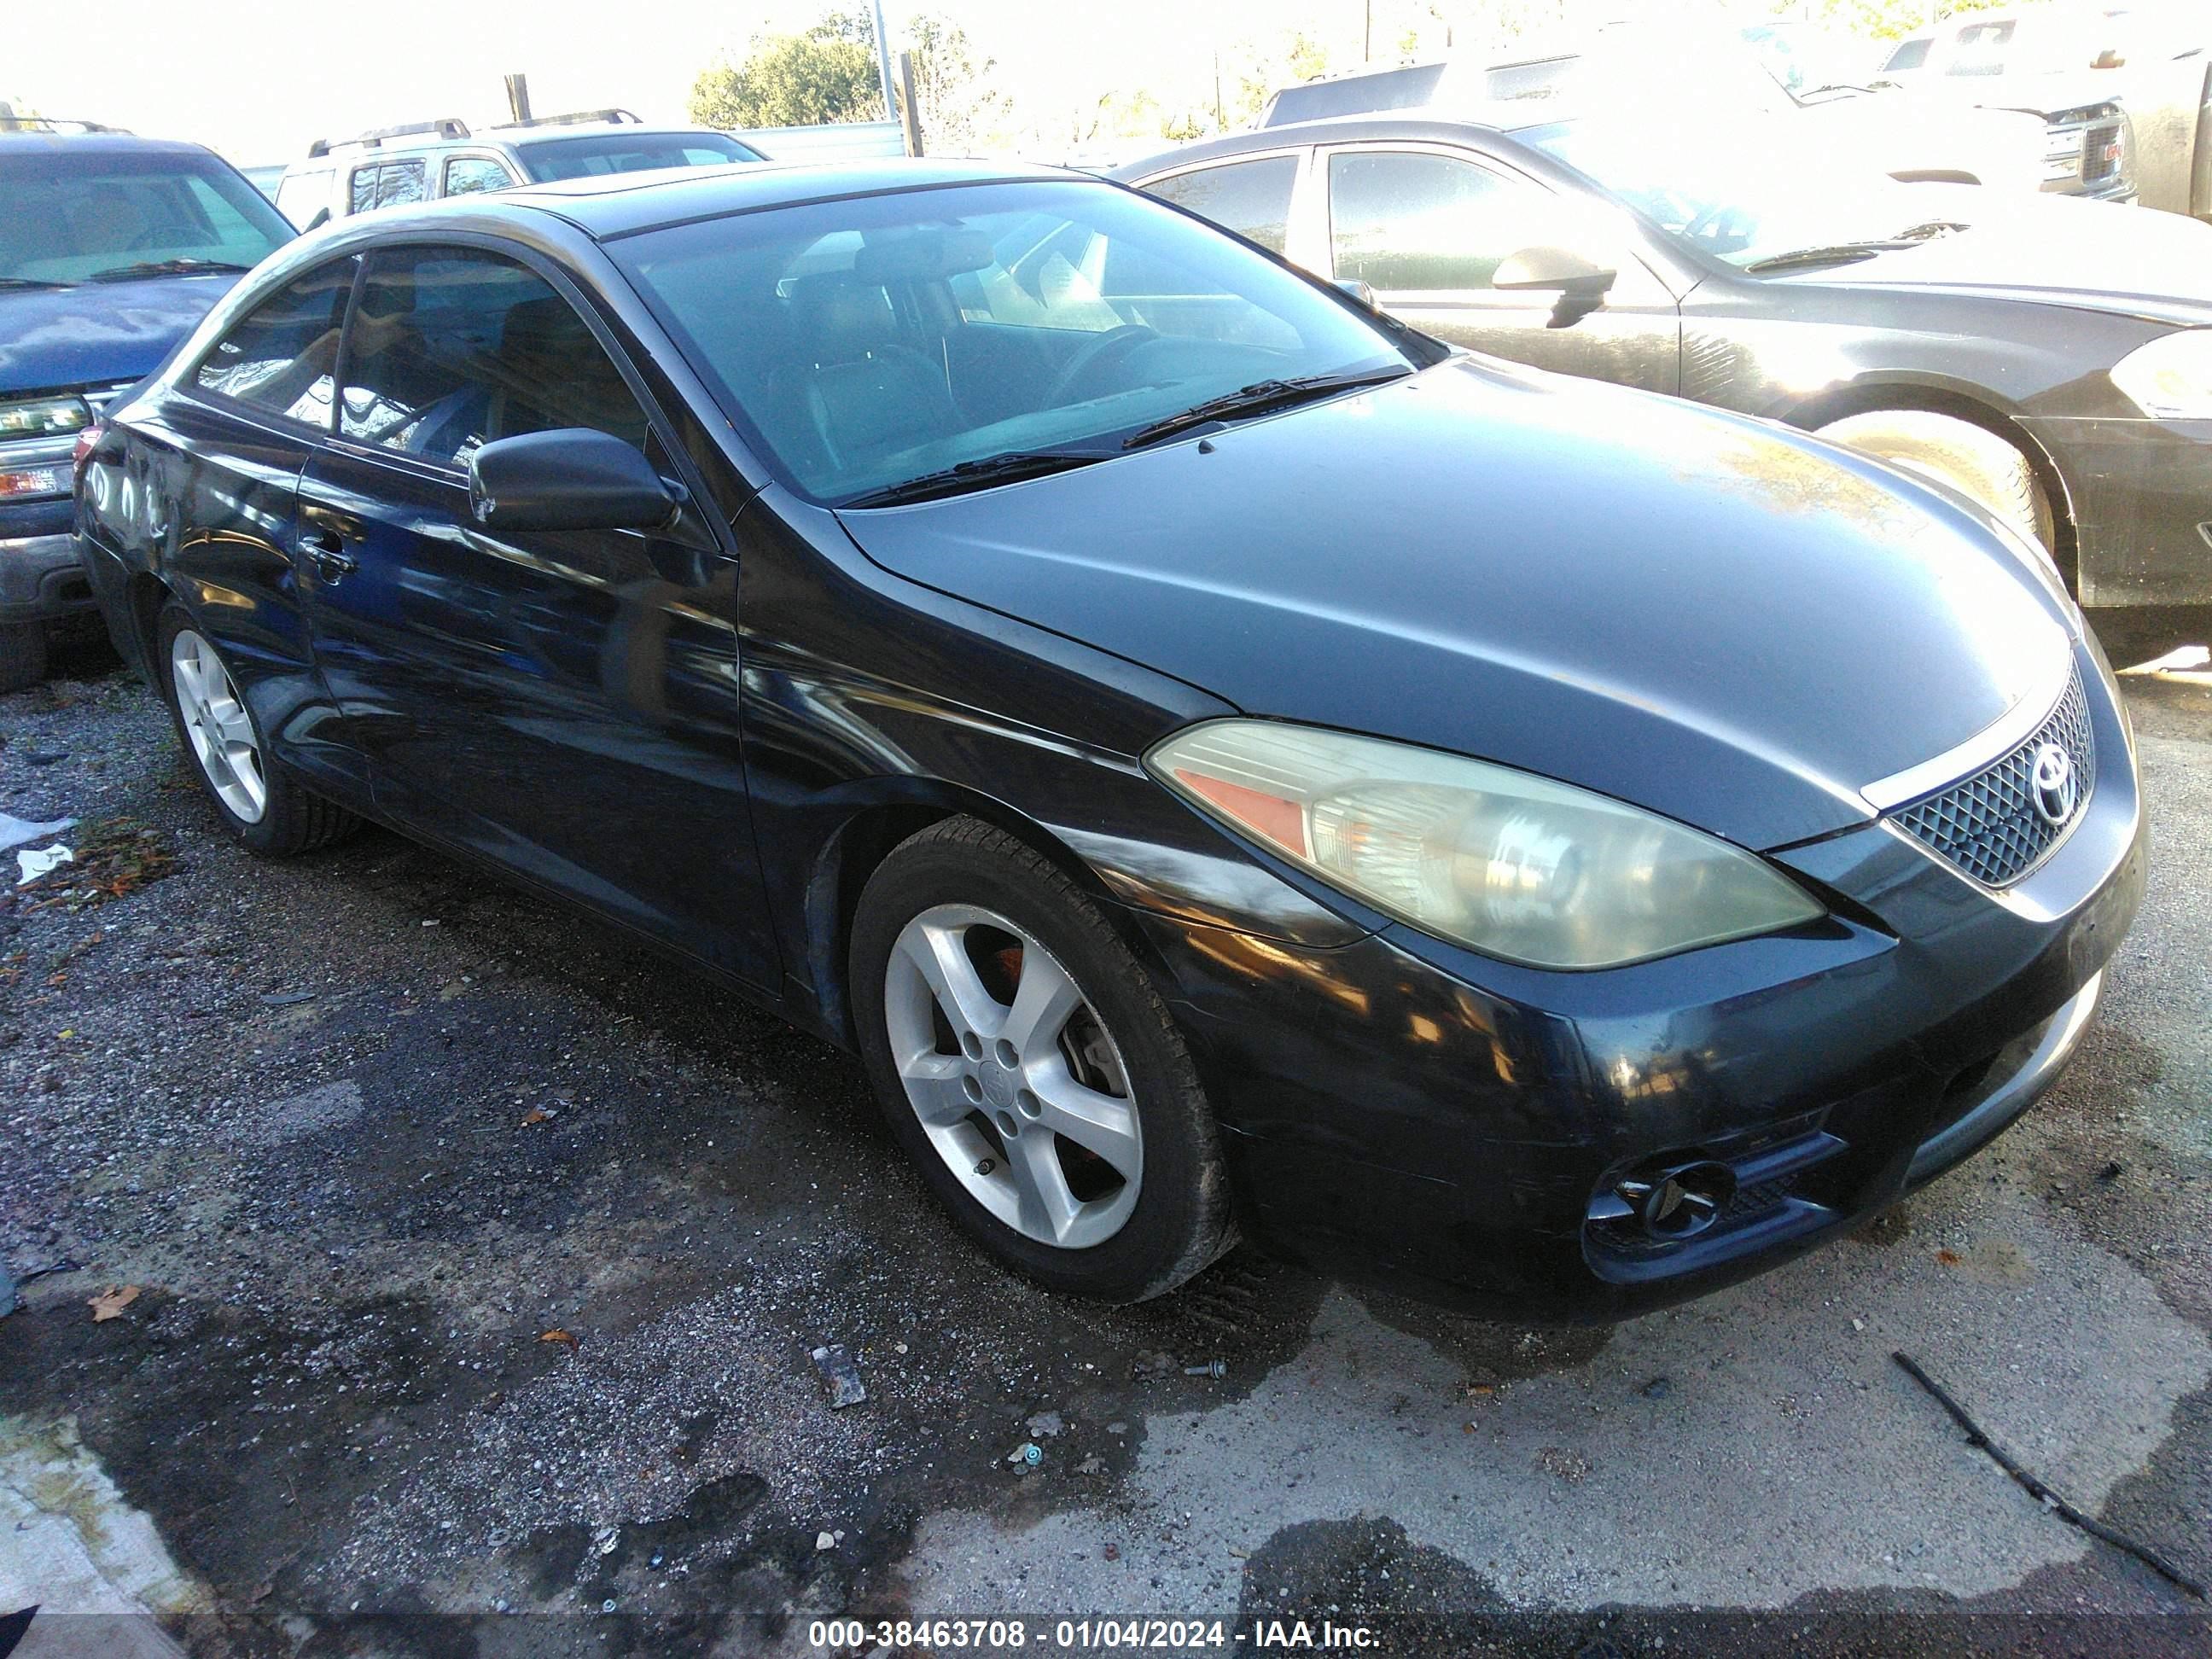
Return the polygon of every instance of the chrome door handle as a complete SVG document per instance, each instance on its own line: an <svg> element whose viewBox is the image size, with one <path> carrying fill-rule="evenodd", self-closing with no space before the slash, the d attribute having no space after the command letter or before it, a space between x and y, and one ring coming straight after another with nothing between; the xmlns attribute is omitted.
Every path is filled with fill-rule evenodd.
<svg viewBox="0 0 2212 1659"><path fill-rule="evenodd" d="M359 568L357 561L344 551L343 538L328 530L307 532L301 538L300 546L319 578L327 582L333 582Z"/></svg>

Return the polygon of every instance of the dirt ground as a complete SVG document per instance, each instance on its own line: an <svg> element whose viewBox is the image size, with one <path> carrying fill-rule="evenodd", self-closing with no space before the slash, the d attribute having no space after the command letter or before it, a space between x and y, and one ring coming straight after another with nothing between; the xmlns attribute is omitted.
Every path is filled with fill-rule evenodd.
<svg viewBox="0 0 2212 1659"><path fill-rule="evenodd" d="M220 840L150 695L90 647L46 688L0 700L0 811L78 817L76 873L0 897L0 1255L21 1301L0 1323L0 1616L38 1602L21 1654L805 1654L822 1619L867 1620L858 1651L900 1650L873 1621L961 1615L1184 1614L1227 1620L1228 1651L1259 1650L1270 1618L1369 1627L1388 1653L2212 1652L2206 1605L2051 1515L1975 1450L1889 1359L1907 1349L2027 1465L2088 1512L2207 1579L2212 1571L2212 687L2130 683L2155 835L2153 889L2083 1055L2053 1097L1995 1147L1850 1240L1723 1296L1607 1331L1547 1332L1474 1324L1236 1253L1182 1294L1134 1310L1099 1310L1003 1273L962 1241L896 1157L854 1062L602 928L383 832L290 864L258 863ZM832 1342L855 1356L869 1399L833 1412L809 1351Z"/></svg>

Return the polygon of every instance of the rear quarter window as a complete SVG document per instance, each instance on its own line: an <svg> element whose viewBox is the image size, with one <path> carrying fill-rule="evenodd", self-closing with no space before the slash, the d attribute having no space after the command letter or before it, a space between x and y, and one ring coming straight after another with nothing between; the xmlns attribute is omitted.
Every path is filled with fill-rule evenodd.
<svg viewBox="0 0 2212 1659"><path fill-rule="evenodd" d="M195 368L191 381L199 391L327 430L335 404L335 373L341 328L358 260L350 256L316 268L264 300L225 332Z"/></svg>

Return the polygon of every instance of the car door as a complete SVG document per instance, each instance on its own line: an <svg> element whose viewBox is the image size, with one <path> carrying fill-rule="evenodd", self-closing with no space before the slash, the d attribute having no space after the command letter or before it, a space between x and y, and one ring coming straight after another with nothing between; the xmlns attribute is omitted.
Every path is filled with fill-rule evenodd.
<svg viewBox="0 0 2212 1659"><path fill-rule="evenodd" d="M301 542L318 574L312 605L316 653L349 738L368 755L379 808L763 985L780 978L754 853L738 741L736 566L704 516L689 507L665 530L489 536L474 525L466 462L483 444L535 431L592 427L637 445L669 476L688 475L641 394L564 277L479 246L382 246L368 255L348 325L336 435L312 458L301 483Z"/></svg>
<svg viewBox="0 0 2212 1659"><path fill-rule="evenodd" d="M1537 367L1660 392L1676 392L1680 380L1679 299L1635 253L1601 214L1495 161L1452 146L1391 142L1326 147L1316 160L1326 195L1328 276L1340 282L1364 281L1389 313L1439 339ZM1516 252L1534 246L1565 246L1617 273L1613 288L1594 308L1585 309L1553 292L1500 290L1491 281L1498 266Z"/></svg>
<svg viewBox="0 0 2212 1659"><path fill-rule="evenodd" d="M262 730L283 749L285 758L345 799L365 796L365 769L321 718L327 699L314 670L308 622L294 555L298 477L332 415L340 330L357 262L351 255L317 265L248 309L168 391L131 409L133 439L122 465L88 468L82 508L89 531L118 545L145 546L150 562L219 647Z"/></svg>

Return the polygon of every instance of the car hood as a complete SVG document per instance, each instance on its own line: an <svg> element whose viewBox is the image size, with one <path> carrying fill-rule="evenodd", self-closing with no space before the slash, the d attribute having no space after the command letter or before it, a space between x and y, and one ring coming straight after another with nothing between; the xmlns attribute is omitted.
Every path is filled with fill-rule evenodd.
<svg viewBox="0 0 2212 1659"><path fill-rule="evenodd" d="M1968 228L1854 264L1795 272L1783 280L1827 287L1906 287L2132 314L2185 326L2212 324L2212 227L2177 215L2056 196L2006 198L1968 186L1911 185L1930 218L1955 218Z"/></svg>
<svg viewBox="0 0 2212 1659"><path fill-rule="evenodd" d="M110 283L87 283L58 289L0 290L0 394L132 382L152 372L238 280L233 273L199 273Z"/></svg>
<svg viewBox="0 0 2212 1659"><path fill-rule="evenodd" d="M1479 359L1461 358L1391 386L1075 471L937 502L840 514L860 550L894 573L1191 682L1249 713L1367 732L1498 761L1618 796L1761 849L1821 835L1871 817L1859 787L1958 746L2063 673L2069 638L2063 604L1970 513L1870 461L1767 423Z"/></svg>

